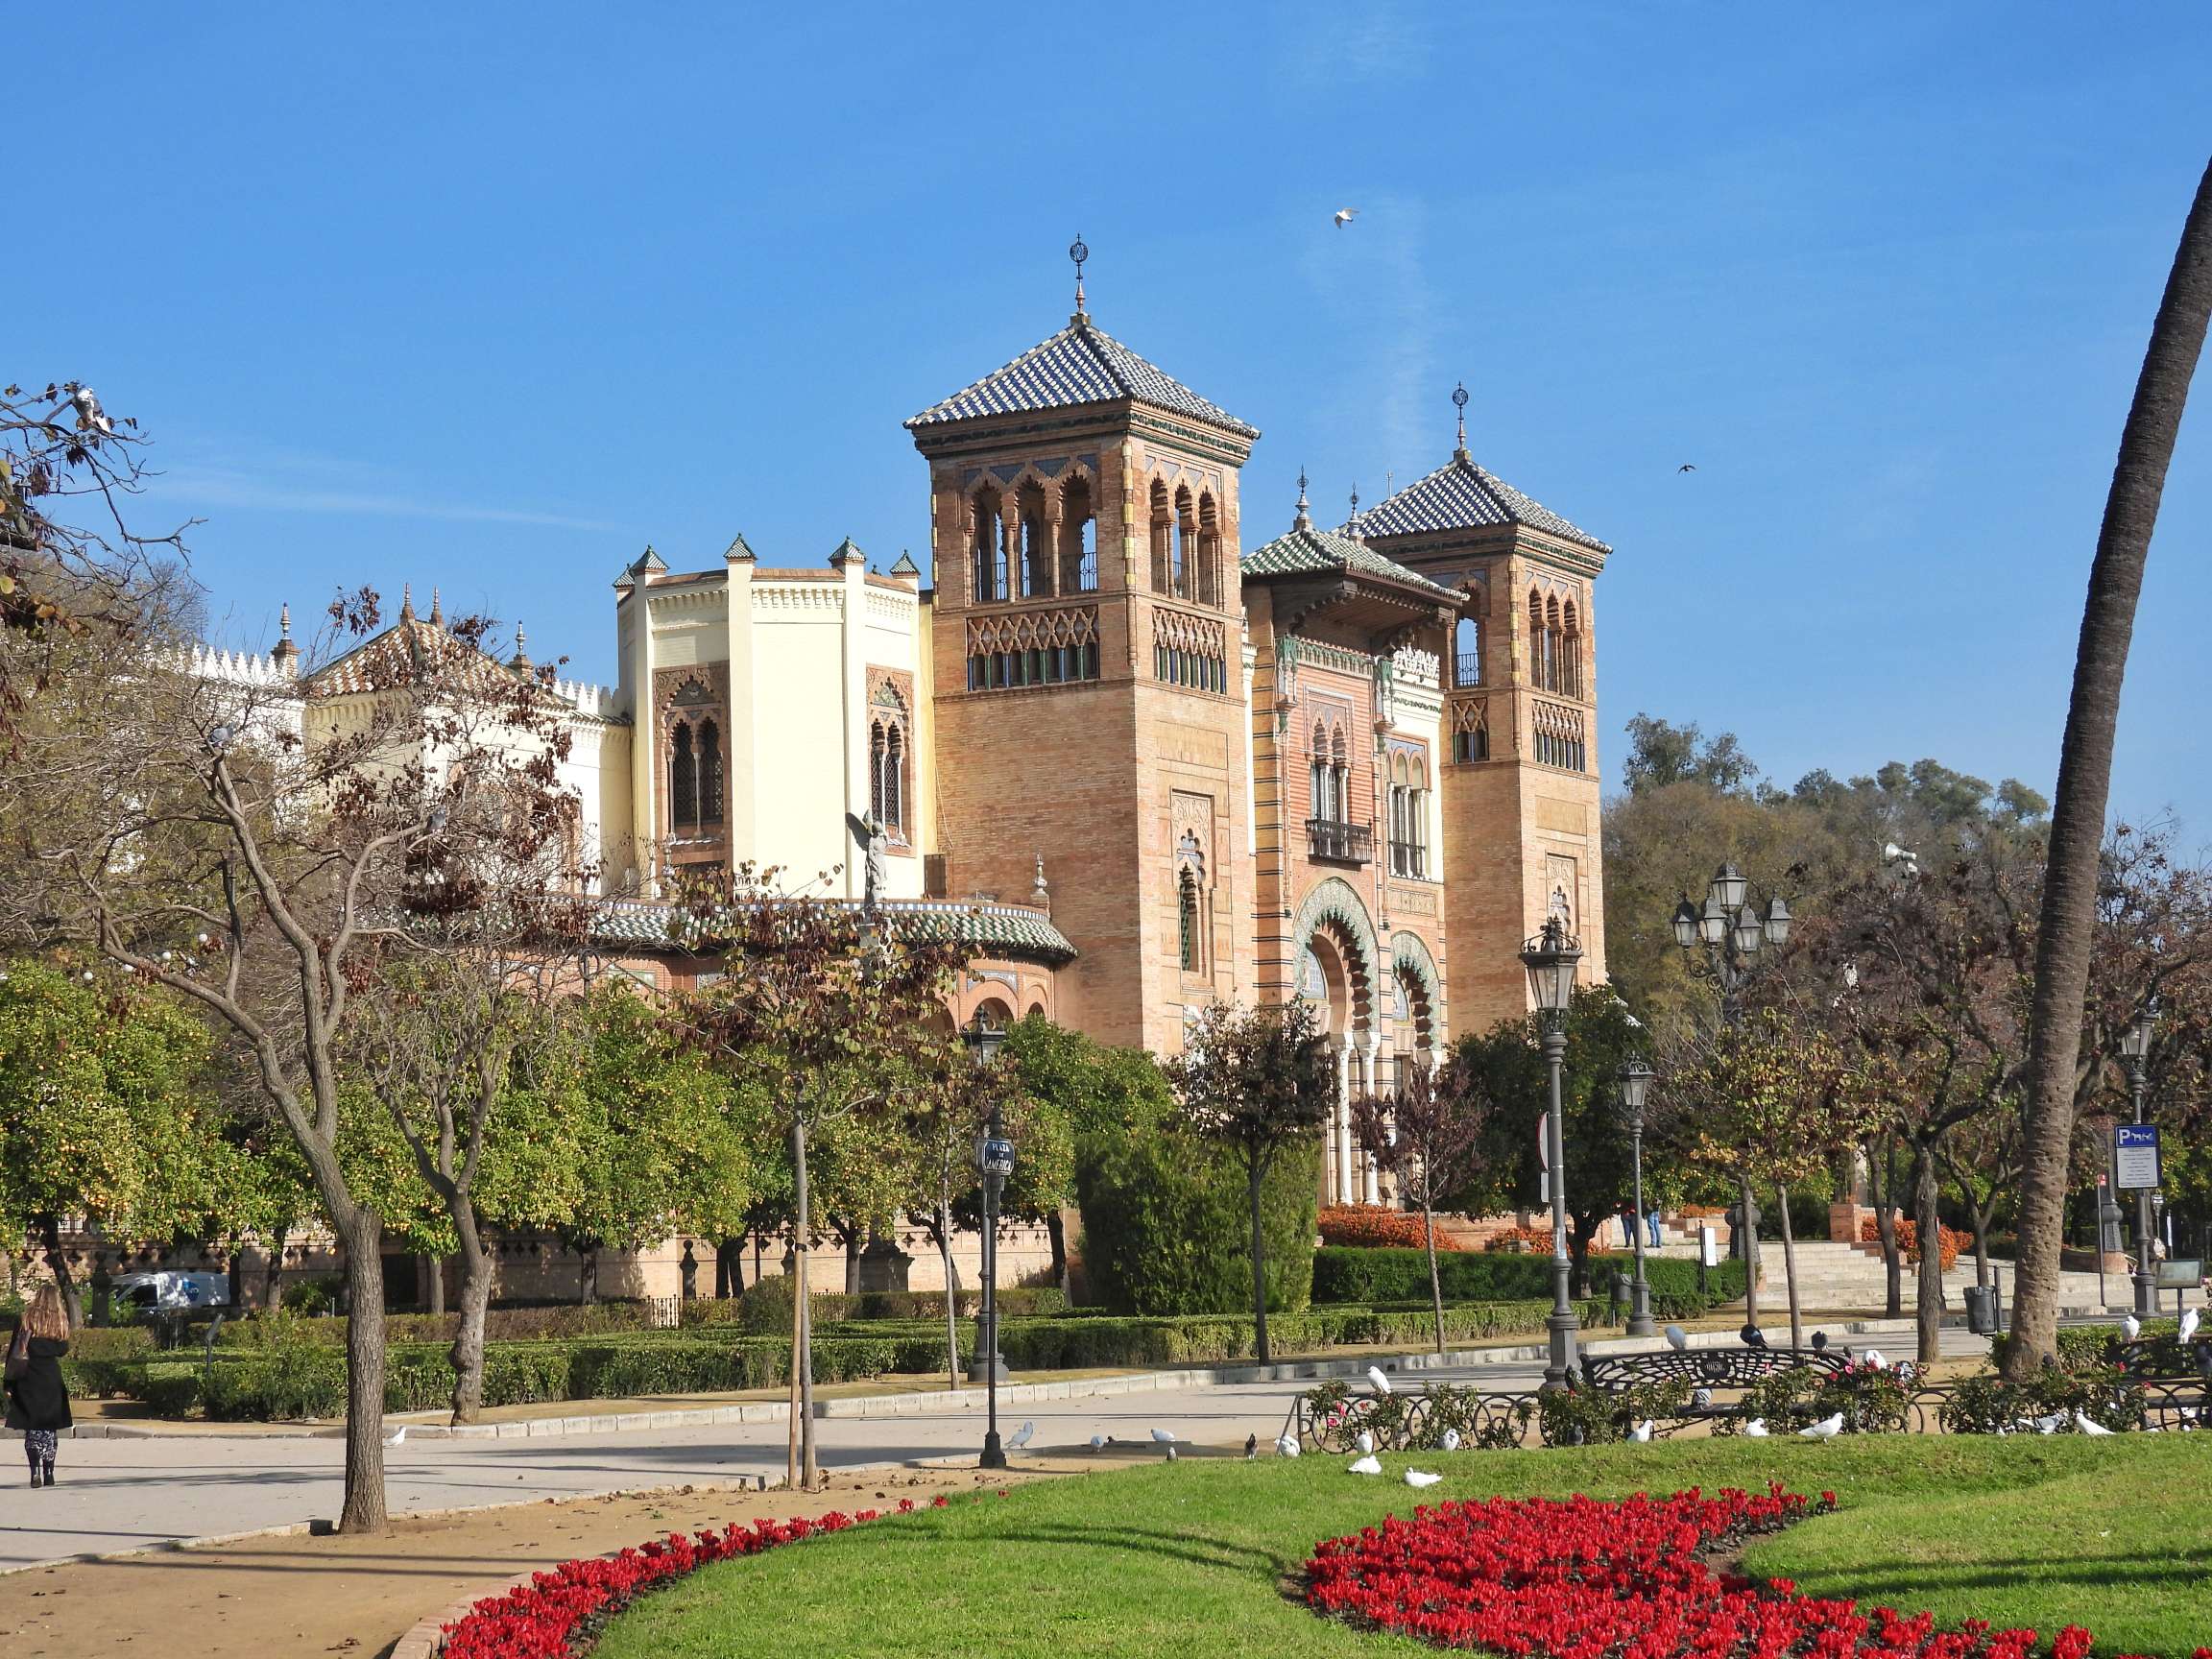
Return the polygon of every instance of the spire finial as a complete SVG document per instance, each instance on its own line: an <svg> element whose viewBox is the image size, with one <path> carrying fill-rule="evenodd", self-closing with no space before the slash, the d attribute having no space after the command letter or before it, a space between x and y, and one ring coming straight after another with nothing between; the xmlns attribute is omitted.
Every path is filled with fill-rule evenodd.
<svg viewBox="0 0 2212 1659"><path fill-rule="evenodd" d="M429 620L434 624L443 625L442 599L442 592L440 588L434 584L432 608Z"/></svg>
<svg viewBox="0 0 2212 1659"><path fill-rule="evenodd" d="M411 594L411 581L403 582L403 590L400 616L401 620L413 620L415 615Z"/></svg>
<svg viewBox="0 0 2212 1659"><path fill-rule="evenodd" d="M1089 256L1090 251L1078 232L1069 249L1069 256L1075 266L1076 277L1074 321L1079 322L1086 316L1086 299L1083 281L1083 267Z"/></svg>
<svg viewBox="0 0 2212 1659"><path fill-rule="evenodd" d="M1049 912L1050 904L1049 889L1045 875L1044 861L1041 852L1035 855L1035 878L1031 901L1036 907Z"/></svg>
<svg viewBox="0 0 2212 1659"><path fill-rule="evenodd" d="M1309 481L1302 466L1298 478L1299 493L1295 508L1294 529L1307 530L1311 528L1307 493Z"/></svg>
<svg viewBox="0 0 2212 1659"><path fill-rule="evenodd" d="M1455 456L1464 456L1467 452L1464 410L1470 398L1462 381L1456 385L1451 398L1457 410L1457 430Z"/></svg>
<svg viewBox="0 0 2212 1659"><path fill-rule="evenodd" d="M280 638L289 641L291 629L288 601L280 606Z"/></svg>

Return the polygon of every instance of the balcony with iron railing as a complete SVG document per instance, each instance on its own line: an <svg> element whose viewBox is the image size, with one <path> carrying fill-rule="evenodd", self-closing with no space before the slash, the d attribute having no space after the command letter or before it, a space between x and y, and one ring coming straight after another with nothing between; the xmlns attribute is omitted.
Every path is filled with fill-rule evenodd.
<svg viewBox="0 0 2212 1659"><path fill-rule="evenodd" d="M1481 684L1480 657L1479 652L1458 652L1455 658L1455 669L1454 685L1457 687L1469 687L1478 686Z"/></svg>
<svg viewBox="0 0 2212 1659"><path fill-rule="evenodd" d="M1373 831L1371 827L1325 818L1313 818L1307 821L1310 856L1317 860L1361 865L1371 862L1373 857Z"/></svg>

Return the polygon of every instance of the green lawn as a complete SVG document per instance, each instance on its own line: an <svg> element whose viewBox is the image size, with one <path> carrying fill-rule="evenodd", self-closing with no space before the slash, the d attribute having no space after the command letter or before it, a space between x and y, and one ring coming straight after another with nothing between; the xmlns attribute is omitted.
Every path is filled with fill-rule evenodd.
<svg viewBox="0 0 2212 1659"><path fill-rule="evenodd" d="M615 1620L595 1659L729 1659L733 1654L1113 1656L1402 1654L1423 1650L1410 1641L1359 1634L1317 1620L1285 1591L1315 1541L1411 1508L1415 1495L1398 1480L1406 1466L1441 1469L1449 1478L1424 1499L1763 1486L1771 1478L1809 1494L1834 1488L1844 1507L1759 1545L1752 1570L1797 1578L1804 1589L1936 1611L1947 1624L1974 1616L2053 1631L2068 1621L2090 1628L2103 1654L2130 1650L2182 1658L2212 1635L2212 1435L1981 1439L1901 1435L1816 1444L1735 1439L1585 1450L1386 1456L1384 1481L1349 1477L1340 1459L1185 1461L1063 1479L708 1570Z"/></svg>

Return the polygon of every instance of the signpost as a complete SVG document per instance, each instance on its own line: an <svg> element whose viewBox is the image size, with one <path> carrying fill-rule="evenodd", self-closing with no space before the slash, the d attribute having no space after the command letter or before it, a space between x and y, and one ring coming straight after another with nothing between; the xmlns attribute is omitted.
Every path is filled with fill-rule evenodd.
<svg viewBox="0 0 2212 1659"><path fill-rule="evenodd" d="M2150 1190L2161 1186L2160 1151L2157 1126L2150 1124L2117 1124L2114 1128L2114 1155L2115 1184L2120 1190Z"/></svg>

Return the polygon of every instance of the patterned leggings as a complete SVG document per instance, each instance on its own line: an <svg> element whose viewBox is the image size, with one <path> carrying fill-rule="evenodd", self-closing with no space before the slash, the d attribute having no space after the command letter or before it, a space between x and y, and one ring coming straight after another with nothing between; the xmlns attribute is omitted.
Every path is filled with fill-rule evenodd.
<svg viewBox="0 0 2212 1659"><path fill-rule="evenodd" d="M58 1431L51 1430L35 1430L27 1431L25 1440L27 1458L32 1467L52 1471L58 1451Z"/></svg>

